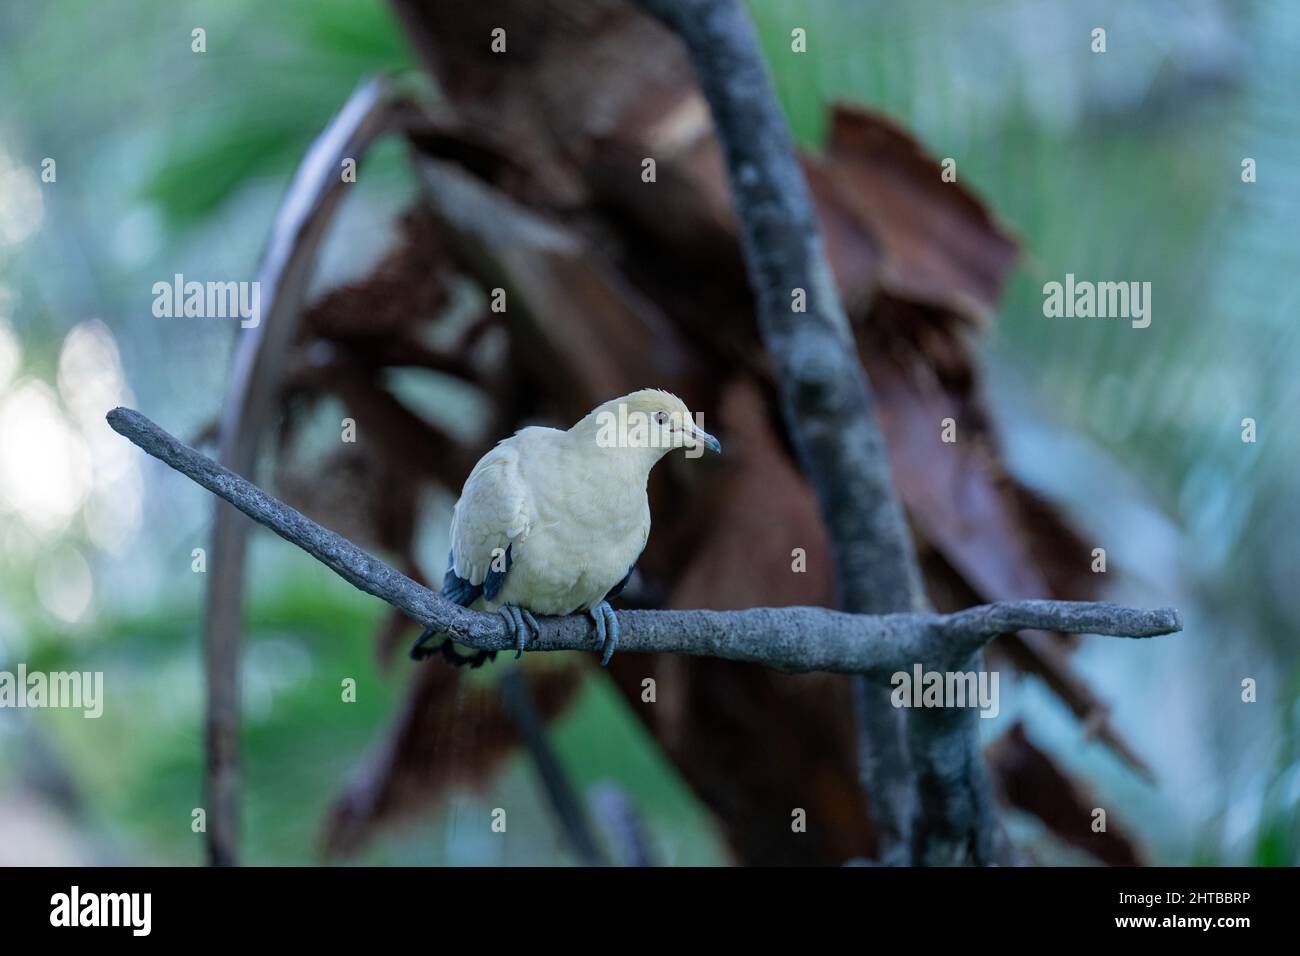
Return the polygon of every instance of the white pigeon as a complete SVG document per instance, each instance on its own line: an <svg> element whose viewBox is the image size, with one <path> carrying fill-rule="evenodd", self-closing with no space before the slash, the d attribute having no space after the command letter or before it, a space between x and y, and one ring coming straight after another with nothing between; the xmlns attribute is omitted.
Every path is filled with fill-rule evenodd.
<svg viewBox="0 0 1300 956"><path fill-rule="evenodd" d="M474 610L500 612L516 642L517 656L524 650L528 631L539 633L534 615L592 614L605 666L618 646L618 620L607 599L622 591L647 541L651 520L647 491L649 472L669 450L684 447L698 456L706 447L720 453L719 441L699 427L684 402L664 390L646 389L603 403L568 430L528 427L500 442L481 458L466 481L452 516L450 556L442 593L448 599ZM411 656L419 661L439 651L454 663L479 666L496 652L483 652L467 657L456 652L449 637L435 650L424 645L437 631L428 628L411 648Z"/></svg>

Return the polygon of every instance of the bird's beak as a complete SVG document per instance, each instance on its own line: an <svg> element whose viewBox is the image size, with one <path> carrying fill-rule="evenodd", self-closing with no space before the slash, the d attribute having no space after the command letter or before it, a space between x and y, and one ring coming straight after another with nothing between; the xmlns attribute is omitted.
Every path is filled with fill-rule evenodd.
<svg viewBox="0 0 1300 956"><path fill-rule="evenodd" d="M714 452L720 454L721 450L720 442L713 436L699 427L692 424L690 432L690 435L693 440L705 446Z"/></svg>

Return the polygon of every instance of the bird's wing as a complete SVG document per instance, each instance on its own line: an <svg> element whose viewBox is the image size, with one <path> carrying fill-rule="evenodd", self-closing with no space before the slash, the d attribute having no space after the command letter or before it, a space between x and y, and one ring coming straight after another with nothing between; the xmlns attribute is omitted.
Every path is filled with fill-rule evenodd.
<svg viewBox="0 0 1300 956"><path fill-rule="evenodd" d="M635 569L635 562L628 570L624 577L609 590L603 599L607 601L620 595L626 588Z"/></svg>
<svg viewBox="0 0 1300 956"><path fill-rule="evenodd" d="M497 446L480 460L468 478L453 512L449 564L443 591L449 599L468 605L481 595L491 600L499 590L511 565L513 546L527 538L535 519L532 497L519 469L519 449L508 439Z"/></svg>

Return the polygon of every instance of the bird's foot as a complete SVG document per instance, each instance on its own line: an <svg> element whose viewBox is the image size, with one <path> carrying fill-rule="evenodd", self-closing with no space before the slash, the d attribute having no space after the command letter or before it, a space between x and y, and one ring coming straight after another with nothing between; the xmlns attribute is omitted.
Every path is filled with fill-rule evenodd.
<svg viewBox="0 0 1300 956"><path fill-rule="evenodd" d="M540 638L540 628L536 619L529 610L515 606L507 605L498 609L499 615L505 620L508 631L514 639L516 648L516 659L523 655L527 637L529 633L535 638Z"/></svg>
<svg viewBox="0 0 1300 956"><path fill-rule="evenodd" d="M415 661L424 661L438 652L438 647L426 647L427 642L438 633L434 628L426 628L412 646L409 651L409 658Z"/></svg>
<svg viewBox="0 0 1300 956"><path fill-rule="evenodd" d="M601 662L602 667L607 666L615 652L617 648L619 639L619 623L615 612L607 601L602 601L592 607L589 612L595 624L598 638L597 651L603 651Z"/></svg>
<svg viewBox="0 0 1300 956"><path fill-rule="evenodd" d="M413 660L421 662L440 653L452 665L458 667L468 666L472 669L481 667L486 661L495 659L496 652L480 650L472 655L463 655L455 650L453 638L447 637L434 647L427 646L430 639L438 635L438 631L433 628L426 628L412 646L408 656Z"/></svg>

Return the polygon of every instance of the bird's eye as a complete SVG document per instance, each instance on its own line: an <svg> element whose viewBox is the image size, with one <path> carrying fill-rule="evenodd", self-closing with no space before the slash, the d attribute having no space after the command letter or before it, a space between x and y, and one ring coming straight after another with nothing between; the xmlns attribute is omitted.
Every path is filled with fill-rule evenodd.
<svg viewBox="0 0 1300 956"><path fill-rule="evenodd" d="M669 418L668 413L664 411L655 412L654 418L656 423L662 425L667 423Z"/></svg>

